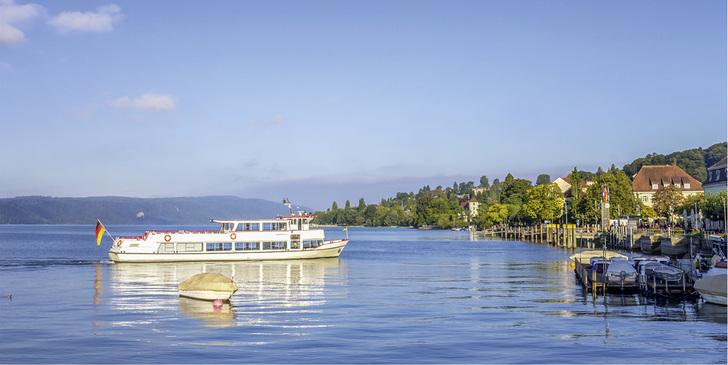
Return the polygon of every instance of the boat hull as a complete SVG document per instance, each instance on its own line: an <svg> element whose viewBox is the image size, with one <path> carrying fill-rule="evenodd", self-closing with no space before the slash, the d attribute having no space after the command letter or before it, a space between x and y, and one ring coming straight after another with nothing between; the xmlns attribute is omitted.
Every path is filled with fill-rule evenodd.
<svg viewBox="0 0 728 365"><path fill-rule="evenodd" d="M197 252L193 253L181 252L169 253L147 252L136 253L134 252L121 252L109 251L108 254L111 261L122 263L123 262L137 263L142 262L189 262L212 261L245 261L268 260L289 260L300 259L333 258L338 257L349 241L345 239L343 240L331 241L321 246L311 249L266 251L235 251L213 252Z"/></svg>
<svg viewBox="0 0 728 365"><path fill-rule="evenodd" d="M727 305L727 288L728 276L724 271L723 273L714 275L706 275L694 284L694 289L708 302L725 306Z"/></svg>
<svg viewBox="0 0 728 365"><path fill-rule="evenodd" d="M194 299L212 301L217 300L228 301L233 294L233 292L227 291L221 291L199 290L179 290L179 296Z"/></svg>

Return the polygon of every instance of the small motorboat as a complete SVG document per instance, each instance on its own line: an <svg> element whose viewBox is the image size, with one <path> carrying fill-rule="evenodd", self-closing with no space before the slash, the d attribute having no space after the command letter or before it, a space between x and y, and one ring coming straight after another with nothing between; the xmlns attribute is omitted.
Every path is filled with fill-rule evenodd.
<svg viewBox="0 0 728 365"><path fill-rule="evenodd" d="M214 301L217 300L228 301L232 295L238 288L237 284L230 278L218 273L202 273L193 276L179 284L178 289L180 297L184 297L202 300Z"/></svg>
<svg viewBox="0 0 728 365"><path fill-rule="evenodd" d="M680 281L684 276L684 272L680 269L672 266L661 264L653 268L652 267L652 272L655 277L663 281Z"/></svg>
<svg viewBox="0 0 728 365"><path fill-rule="evenodd" d="M637 280L638 276L637 272L631 262L618 258L614 258L607 266L605 274L605 278L608 285L613 288L619 288L623 291L628 290L636 290L638 286Z"/></svg>
<svg viewBox="0 0 728 365"><path fill-rule="evenodd" d="M693 287L707 302L727 306L727 301L728 270L726 267L725 262L719 262L699 279L695 283Z"/></svg>

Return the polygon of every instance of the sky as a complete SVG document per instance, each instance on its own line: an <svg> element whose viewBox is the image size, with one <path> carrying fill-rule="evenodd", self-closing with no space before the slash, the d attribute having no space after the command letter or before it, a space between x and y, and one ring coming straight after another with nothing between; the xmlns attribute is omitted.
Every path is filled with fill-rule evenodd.
<svg viewBox="0 0 728 365"><path fill-rule="evenodd" d="M0 1L0 198L31 195L66 197L110 196L153 197L229 195L275 201L285 198L318 211L364 198L368 205L428 185L450 187L456 182L502 179L508 174L533 181L538 175L565 176L574 169L595 172L599 168L620 167L650 153L667 154L727 141L727 12L725 0L685 1L421 1L181 1Z"/></svg>

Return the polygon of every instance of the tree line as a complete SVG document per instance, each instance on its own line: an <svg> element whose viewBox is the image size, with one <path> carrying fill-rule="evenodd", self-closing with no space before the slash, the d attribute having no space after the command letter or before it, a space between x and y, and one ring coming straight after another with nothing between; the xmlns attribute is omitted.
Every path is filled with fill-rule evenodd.
<svg viewBox="0 0 728 365"><path fill-rule="evenodd" d="M620 216L637 216L643 219L667 219L672 214L697 208L707 217L716 220L723 219L724 212L725 192L706 198L701 194L684 198L675 187L659 188L653 200L653 207L645 206L632 192L631 179L643 165L664 162L674 162L699 181L705 181L707 177L707 168L726 156L726 142L716 144L705 150L701 148L671 154L667 156L654 154L636 160L620 170L613 165L606 171L599 168L596 173L581 171L576 168L568 175L572 185L571 195L567 200L548 174L542 174L537 177L535 185L527 179L515 178L509 173L502 182L497 177L491 184L487 176L481 176L478 186L473 182L453 183L453 187L431 189L429 185L423 187L416 193L398 192L395 197L384 199L378 204L366 204L363 198L353 207L347 199L344 208L339 208L336 202L325 212L317 212L313 223L324 225L357 226L402 226L443 228L475 226L483 230L499 224L531 224L552 221L586 224L596 224L601 217L602 186L608 187L611 208L609 212L610 219ZM477 213L468 215L463 205L472 199L478 202ZM592 181L584 191L580 188L580 182ZM699 155L703 167L695 167Z"/></svg>

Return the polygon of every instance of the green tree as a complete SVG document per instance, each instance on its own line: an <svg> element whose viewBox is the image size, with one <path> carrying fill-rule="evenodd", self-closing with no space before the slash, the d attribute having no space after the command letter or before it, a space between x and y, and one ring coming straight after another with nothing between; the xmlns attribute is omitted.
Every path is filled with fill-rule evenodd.
<svg viewBox="0 0 728 365"><path fill-rule="evenodd" d="M553 183L549 183L536 186L526 191L522 208L522 215L528 219L541 221L548 219L559 217L561 214L564 201L563 195L557 184Z"/></svg>
<svg viewBox="0 0 728 365"><path fill-rule="evenodd" d="M576 167L575 167L571 174L567 175L571 183L571 196L573 200L581 198L585 194L582 192L581 185L582 179Z"/></svg>
<svg viewBox="0 0 728 365"><path fill-rule="evenodd" d="M479 187L483 187L487 189L488 188L490 187L489 180L487 176L483 175L480 179L480 183Z"/></svg>
<svg viewBox="0 0 728 365"><path fill-rule="evenodd" d="M612 174L614 181L612 184L608 184L610 189L610 205L612 206L610 215L612 218L616 218L618 214L624 215L636 215L638 204L638 199L634 196L631 185L631 181L624 172L620 170L616 170L615 174Z"/></svg>
<svg viewBox="0 0 728 365"><path fill-rule="evenodd" d="M525 193L528 189L532 188L532 184L530 181L523 179L514 179L511 183L504 187L504 189L502 193L500 202L503 204L508 204L515 205L520 207L523 201L523 197Z"/></svg>
<svg viewBox="0 0 728 365"><path fill-rule="evenodd" d="M725 209L727 202L726 200L727 196L727 191L724 189L723 191L717 194L709 194L706 198L701 208L705 217L714 221L719 221L725 219Z"/></svg>
<svg viewBox="0 0 728 365"><path fill-rule="evenodd" d="M364 209L363 216L365 220L365 224L372 226L375 226L377 221L377 208L379 208L375 205L369 205Z"/></svg>
<svg viewBox="0 0 728 365"><path fill-rule="evenodd" d="M547 184L551 183L551 179L550 175L546 174L541 174L537 177L536 182L536 186Z"/></svg>
<svg viewBox="0 0 728 365"><path fill-rule="evenodd" d="M575 208L576 215L584 218L586 222L593 223L598 223L601 216L601 212L602 186L607 186L609 191L609 197L610 209L609 207L610 218L615 218L619 215L635 215L639 206L639 203L632 193L631 184L630 180L622 170L618 170L614 173L603 172L595 176L594 183L588 187L586 194L571 205Z"/></svg>
<svg viewBox="0 0 728 365"><path fill-rule="evenodd" d="M417 199L415 210L416 217L415 220L415 226L418 227L432 225L439 225L439 221L443 215L449 217L454 214L459 215L462 209L455 198L449 201L441 197L435 198L426 195ZM453 207L453 201L455 202Z"/></svg>
<svg viewBox="0 0 728 365"><path fill-rule="evenodd" d="M503 190L507 189L510 185L512 185L515 180L515 179L512 174L509 173L505 178L503 184Z"/></svg>
<svg viewBox="0 0 728 365"><path fill-rule="evenodd" d="M668 186L660 186L653 197L652 206L657 216L671 219L671 216L677 212L677 207L681 204L684 199L681 190L673 185Z"/></svg>
<svg viewBox="0 0 728 365"><path fill-rule="evenodd" d="M493 183L487 192L487 199L489 202L493 202L500 203L500 198L503 188L502 184L497 177L496 179L494 179Z"/></svg>
<svg viewBox="0 0 728 365"><path fill-rule="evenodd" d="M484 229L489 228L495 224L498 224L504 221L508 216L508 210L506 206L498 203L493 203L486 205L480 205L478 208L478 214L476 217L476 224L480 227Z"/></svg>

